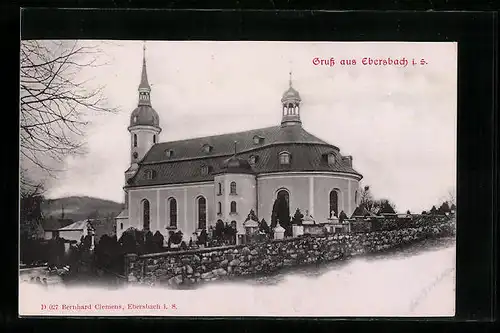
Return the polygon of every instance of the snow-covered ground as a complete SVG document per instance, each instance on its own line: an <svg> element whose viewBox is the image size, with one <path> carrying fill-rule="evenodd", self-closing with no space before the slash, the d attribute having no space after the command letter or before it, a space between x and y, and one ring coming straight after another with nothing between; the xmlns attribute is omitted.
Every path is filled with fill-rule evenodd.
<svg viewBox="0 0 500 333"><path fill-rule="evenodd" d="M455 241L449 241L440 246L414 253L410 253L353 259L339 265L328 266L313 275L302 272L286 273L264 280L217 283L193 290L171 290L162 288L132 287L116 290L108 290L96 288L68 288L57 286L44 289L23 282L20 286L20 315L64 315L121 316L140 315L163 316L320 316L337 317L366 316L455 316ZM129 304L158 307L162 309L130 309ZM90 306L91 310L63 307L64 305ZM46 309L42 310L42 304L47 305Z"/></svg>

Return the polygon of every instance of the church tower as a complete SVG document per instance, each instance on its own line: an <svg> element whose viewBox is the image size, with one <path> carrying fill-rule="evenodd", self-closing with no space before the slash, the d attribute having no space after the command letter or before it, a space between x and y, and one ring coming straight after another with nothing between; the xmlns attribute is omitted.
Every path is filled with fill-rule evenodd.
<svg viewBox="0 0 500 333"><path fill-rule="evenodd" d="M146 48L144 44L143 51L143 59L141 79L138 89L138 106L132 113L130 119L130 125L128 128L130 135L130 166L125 175L127 180L134 175L138 168L138 164L144 157L153 145L159 142L159 135L161 131L159 124L159 117L156 111L152 108L150 96L151 88L148 81L145 54Z"/></svg>
<svg viewBox="0 0 500 333"><path fill-rule="evenodd" d="M301 99L299 93L292 86L292 74L290 71L289 86L288 90L284 92L281 100L282 104L282 117L281 126L283 127L288 126L301 125L300 114L300 105Z"/></svg>

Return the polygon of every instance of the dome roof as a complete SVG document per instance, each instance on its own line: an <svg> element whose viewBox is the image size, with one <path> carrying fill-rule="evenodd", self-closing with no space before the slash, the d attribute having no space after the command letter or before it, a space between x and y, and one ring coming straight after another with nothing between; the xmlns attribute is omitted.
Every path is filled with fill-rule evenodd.
<svg viewBox="0 0 500 333"><path fill-rule="evenodd" d="M130 120L130 126L144 125L151 126L159 127L159 117L157 113L151 106L147 105L140 105L132 112Z"/></svg>
<svg viewBox="0 0 500 333"><path fill-rule="evenodd" d="M300 101L301 100L299 92L296 90L291 86L290 86L288 90L283 93L282 100L284 100L295 99Z"/></svg>
<svg viewBox="0 0 500 333"><path fill-rule="evenodd" d="M239 158L235 156L223 161L222 165L221 170L224 173L254 173L254 172L249 162L245 159Z"/></svg>

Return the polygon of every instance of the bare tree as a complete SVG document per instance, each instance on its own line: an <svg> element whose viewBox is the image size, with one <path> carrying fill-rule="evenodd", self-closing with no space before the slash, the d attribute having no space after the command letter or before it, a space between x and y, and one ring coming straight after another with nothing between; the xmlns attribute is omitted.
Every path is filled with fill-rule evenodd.
<svg viewBox="0 0 500 333"><path fill-rule="evenodd" d="M447 195L447 199L446 201L451 205L457 206L456 205L456 192L454 187L449 189Z"/></svg>
<svg viewBox="0 0 500 333"><path fill-rule="evenodd" d="M376 209L375 202L369 186L364 186L364 187L360 192L360 206L365 208L367 211L372 212Z"/></svg>
<svg viewBox="0 0 500 333"><path fill-rule="evenodd" d="M103 86L91 88L88 80L83 79L81 73L85 68L99 66L98 61L101 50L96 46L86 45L76 41L47 41L23 40L21 44L20 57L20 150L21 161L30 162L53 177L58 169L53 166L55 162L61 162L69 155L83 153L84 135L84 129L88 122L84 117L91 112L114 112L115 109L108 107L102 93Z"/></svg>

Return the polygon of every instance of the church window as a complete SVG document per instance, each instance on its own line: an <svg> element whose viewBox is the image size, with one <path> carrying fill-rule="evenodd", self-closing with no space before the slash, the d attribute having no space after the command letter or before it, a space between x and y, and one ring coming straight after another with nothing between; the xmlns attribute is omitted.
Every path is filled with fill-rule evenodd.
<svg viewBox="0 0 500 333"><path fill-rule="evenodd" d="M156 135L153 135L153 144L157 143L156 142Z"/></svg>
<svg viewBox="0 0 500 333"><path fill-rule="evenodd" d="M203 175L207 175L209 172L209 166L205 165L204 164L201 168L201 174Z"/></svg>
<svg viewBox="0 0 500 333"><path fill-rule="evenodd" d="M138 158L138 153L136 152L133 153L133 158L136 159Z"/></svg>
<svg viewBox="0 0 500 333"><path fill-rule="evenodd" d="M120 230L123 230L123 223L120 223Z"/></svg>
<svg viewBox="0 0 500 333"><path fill-rule="evenodd" d="M156 172L155 170L147 169L149 170L145 170L145 177L147 180L151 180L155 178L156 176Z"/></svg>
<svg viewBox="0 0 500 333"><path fill-rule="evenodd" d="M222 206L221 202L218 202L217 213L218 214L222 214Z"/></svg>
<svg viewBox="0 0 500 333"><path fill-rule="evenodd" d="M334 154L333 153L329 153L327 159L328 157L328 164L332 165L336 163L336 158Z"/></svg>
<svg viewBox="0 0 500 333"><path fill-rule="evenodd" d="M339 215L339 210L338 212L339 207L338 196L339 191L336 189L335 189L331 191L329 197L329 201L330 213L333 218L333 216L338 217Z"/></svg>
<svg viewBox="0 0 500 333"><path fill-rule="evenodd" d="M235 201L232 201L230 205L230 212L234 214L235 213L237 212L237 206Z"/></svg>
<svg viewBox="0 0 500 333"><path fill-rule="evenodd" d="M198 226L199 229L206 229L206 200L204 197L200 196L197 200Z"/></svg>
<svg viewBox="0 0 500 333"><path fill-rule="evenodd" d="M137 134L134 134L133 137L133 146L136 147L137 147Z"/></svg>
<svg viewBox="0 0 500 333"><path fill-rule="evenodd" d="M256 134L253 138L254 144L258 144L263 143L264 140L265 139L257 135Z"/></svg>
<svg viewBox="0 0 500 333"><path fill-rule="evenodd" d="M169 226L172 227L177 227L177 203L175 198L171 198L168 200L169 212Z"/></svg>
<svg viewBox="0 0 500 333"><path fill-rule="evenodd" d="M356 189L355 194L355 203L357 206L358 200L358 192Z"/></svg>
<svg viewBox="0 0 500 333"><path fill-rule="evenodd" d="M236 181L235 183L234 181L230 183L230 194L235 195L236 193Z"/></svg>
<svg viewBox="0 0 500 333"><path fill-rule="evenodd" d="M142 206L143 212L142 217L143 215L143 230L148 231L149 231L150 227L150 204L148 200L143 200Z"/></svg>
<svg viewBox="0 0 500 333"><path fill-rule="evenodd" d="M290 154L287 152L283 152L279 154L279 160L281 165L286 165L290 164Z"/></svg>
<svg viewBox="0 0 500 333"><path fill-rule="evenodd" d="M279 198L284 198L287 203L289 203L290 194L287 189L280 189L277 193L276 197Z"/></svg>
<svg viewBox="0 0 500 333"><path fill-rule="evenodd" d="M204 152L209 153L213 150L213 147L207 144L204 144L202 148Z"/></svg>
<svg viewBox="0 0 500 333"><path fill-rule="evenodd" d="M220 183L218 183L218 190L217 195L222 195L222 184Z"/></svg>
<svg viewBox="0 0 500 333"><path fill-rule="evenodd" d="M249 159L249 163L252 165L255 165L256 164L258 160L258 156L254 155L251 155Z"/></svg>

